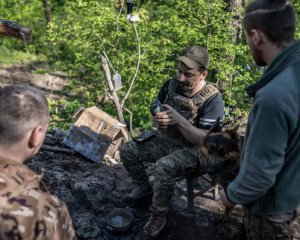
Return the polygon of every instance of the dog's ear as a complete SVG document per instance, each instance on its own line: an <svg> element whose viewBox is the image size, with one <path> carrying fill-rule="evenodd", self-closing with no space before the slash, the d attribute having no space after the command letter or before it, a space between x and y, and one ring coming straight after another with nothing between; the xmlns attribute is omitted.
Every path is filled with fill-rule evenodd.
<svg viewBox="0 0 300 240"><path fill-rule="evenodd" d="M240 150L242 146L242 139L239 133L239 126L235 126L233 127L229 127L225 129L225 132L230 135L231 139L235 141L234 142L238 148Z"/></svg>
<svg viewBox="0 0 300 240"><path fill-rule="evenodd" d="M238 136L237 132L239 128L239 126L236 126L228 128L227 127L226 131L231 137L233 139L237 138Z"/></svg>
<svg viewBox="0 0 300 240"><path fill-rule="evenodd" d="M217 132L221 131L220 122L220 117L218 118L217 119L209 130L207 134L208 135L213 132Z"/></svg>

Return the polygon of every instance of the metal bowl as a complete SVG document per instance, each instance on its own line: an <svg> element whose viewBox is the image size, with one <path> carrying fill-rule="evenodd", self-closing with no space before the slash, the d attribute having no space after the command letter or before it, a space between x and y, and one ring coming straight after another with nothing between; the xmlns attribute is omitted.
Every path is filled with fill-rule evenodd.
<svg viewBox="0 0 300 240"><path fill-rule="evenodd" d="M107 216L107 222L112 229L114 231L119 232L123 232L127 231L130 227L132 222L133 216L132 212L126 209L120 208L116 208L109 212L109 213Z"/></svg>

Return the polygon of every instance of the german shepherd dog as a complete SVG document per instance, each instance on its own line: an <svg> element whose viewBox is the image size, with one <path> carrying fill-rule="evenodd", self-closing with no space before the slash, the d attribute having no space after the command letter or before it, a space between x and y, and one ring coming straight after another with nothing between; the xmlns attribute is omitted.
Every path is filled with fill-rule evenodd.
<svg viewBox="0 0 300 240"><path fill-rule="evenodd" d="M237 176L239 170L240 164L241 142L242 144L241 137L237 131L239 127L235 127L225 128L221 131L218 131L219 121L217 120L206 136L203 144L200 148L201 153L205 156L208 162L207 167L207 172L211 177L213 181L213 184L219 184L225 189L231 181ZM224 219L228 218L231 209L225 209Z"/></svg>

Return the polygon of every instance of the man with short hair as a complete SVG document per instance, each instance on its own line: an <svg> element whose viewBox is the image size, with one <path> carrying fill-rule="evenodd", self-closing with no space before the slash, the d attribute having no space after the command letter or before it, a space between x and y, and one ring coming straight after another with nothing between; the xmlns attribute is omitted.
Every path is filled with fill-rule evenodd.
<svg viewBox="0 0 300 240"><path fill-rule="evenodd" d="M45 239L52 240L67 240L76 239L71 219L66 205L54 196L47 192L40 190L40 183L42 179L42 175L37 175L22 163L31 159L38 151L44 140L49 123L48 103L44 95L38 90L32 87L19 85L11 85L0 89L0 240L20 239L27 240ZM29 40L31 36L31 29L27 27L21 26L18 23L5 20L0 20L0 36L9 36L25 40Z"/></svg>
<svg viewBox="0 0 300 240"><path fill-rule="evenodd" d="M206 165L206 160L201 156L197 146L199 146L206 135L207 131L218 118L223 119L224 111L223 101L221 95L215 87L205 81L209 62L209 55L205 48L198 46L190 46L184 50L182 54L178 59L178 75L172 79L165 82L160 91L155 102L152 107L154 114L153 120L158 130L149 132L146 136L142 136L133 141L125 143L120 149L120 156L123 163L136 185L132 193L123 198L124 203L130 205L138 204L152 197L151 212L151 216L138 238L149 237L154 237L158 235L166 224L166 214L169 209L175 183L177 178L194 172L198 169L204 169ZM156 166L154 175L155 179L153 190L148 180L143 162L156 162Z"/></svg>
<svg viewBox="0 0 300 240"><path fill-rule="evenodd" d="M246 92L253 98L253 105L249 117L241 158L241 165L239 173L235 180L225 190L220 192L221 199L227 207L232 207L236 204L241 204L245 206L246 210L245 226L247 231L248 239L292 239L290 223L294 216L295 211L300 203L300 193L299 189L300 177L300 123L299 119L300 113L300 41L294 42L294 36L296 25L296 13L291 3L285 0L257 0L252 2L247 6L244 19L244 26L247 41L256 64L260 66L268 66L262 77L254 84L246 88Z"/></svg>
<svg viewBox="0 0 300 240"><path fill-rule="evenodd" d="M44 192L39 189L42 175L37 175L22 163L31 159L38 151L44 140L49 121L49 115L47 101L41 92L34 88L28 86L16 85L11 85L0 89L0 192L0 240L21 239L27 240L32 239L67 240L76 238L67 208L64 203L48 192Z"/></svg>

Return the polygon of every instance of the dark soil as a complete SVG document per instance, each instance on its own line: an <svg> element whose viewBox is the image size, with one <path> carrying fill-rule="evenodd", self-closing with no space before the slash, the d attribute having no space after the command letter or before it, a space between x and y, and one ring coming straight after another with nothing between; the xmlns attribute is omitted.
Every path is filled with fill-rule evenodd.
<svg viewBox="0 0 300 240"><path fill-rule="evenodd" d="M124 208L128 207L121 203L120 198L132 188L131 179L128 175L122 164L113 160L113 164L107 157L102 163L98 164L88 160L79 155L70 155L55 153L48 151L42 151L27 165L37 172L44 171L44 182L50 192L54 194L64 201L67 205L71 214L76 231L80 239L127 240L134 239L134 236L140 231L150 215L147 204L132 208L127 208L133 213L134 217L133 223L130 229L124 233L112 233L107 227L106 215L115 208ZM182 239L186 240L203 239L243 239L242 235L241 220L242 212L240 208L236 209L229 220L225 225L221 224L217 224L223 212L223 208L220 202L199 197L195 199L195 211L192 215L187 209L187 205L185 197L181 196L176 190L172 202L172 209L168 215L168 222L166 227L157 239L165 240ZM181 185L185 185L182 181Z"/></svg>
<svg viewBox="0 0 300 240"><path fill-rule="evenodd" d="M49 191L57 196L67 204L79 239L100 240L132 240L147 221L150 214L149 209L149 205L145 204L134 208L129 208L120 202L122 196L132 189L131 179L128 175L122 164L113 159L106 158L99 164L86 159L79 155L70 155L55 153L48 151L41 151L28 165L37 172L44 170L44 181ZM157 240L222 240L231 239L240 240L245 239L242 223L243 211L241 207L235 207L228 220L222 223L219 222L223 215L224 209L221 203L207 198L210 194L205 197L199 197L195 198L195 209L194 213L190 213L187 209L186 198L176 191L172 200L172 209L168 215L168 221L166 226L162 233L158 236ZM130 229L123 233L113 233L107 227L107 222L106 218L109 212L116 208L126 208L132 212L134 217L132 225ZM299 227L300 225L300 217L294 223L295 239L300 239ZM178 186L185 186L185 182L178 182ZM200 181L200 187L206 184Z"/></svg>

